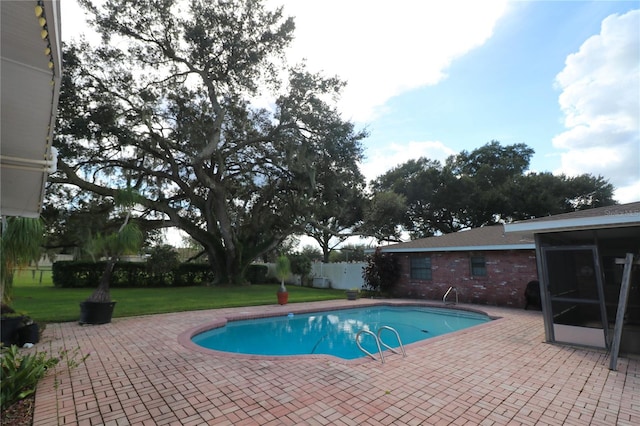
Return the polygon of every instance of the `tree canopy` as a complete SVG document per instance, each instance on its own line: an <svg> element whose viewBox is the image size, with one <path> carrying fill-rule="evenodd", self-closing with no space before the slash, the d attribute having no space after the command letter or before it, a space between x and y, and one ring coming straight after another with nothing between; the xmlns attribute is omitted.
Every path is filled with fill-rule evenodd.
<svg viewBox="0 0 640 426"><path fill-rule="evenodd" d="M364 178L358 169L346 169L341 173L331 172L331 168L325 168L319 172L320 181L317 185L322 185L325 196L316 204L305 230L305 234L315 239L323 252L323 262L327 263L333 250L359 231L362 226L364 211L366 203L365 192L365 182ZM349 156L353 153L343 153Z"/></svg>
<svg viewBox="0 0 640 426"><path fill-rule="evenodd" d="M402 230L407 231L415 238L430 236L439 233L449 233L465 229L574 211L581 209L615 204L612 185L602 177L595 177L587 174L574 177L556 176L550 173L527 173L534 150L523 144L503 146L497 141L492 141L472 151L464 151L447 159L445 164L425 158L411 160L394 168L371 182L374 196L389 198L391 193L403 197L406 202L406 214L402 216L380 215L376 217L370 215L366 228L384 227L399 232L392 225L401 226ZM383 216L394 218L393 223L385 222Z"/></svg>
<svg viewBox="0 0 640 426"><path fill-rule="evenodd" d="M51 179L51 195L61 186L77 188L68 195L75 197L87 190L104 200L112 199L124 188L131 187L140 194L135 221L144 229L177 226L205 248L218 283L241 284L247 264L275 247L291 233L302 233L314 214L319 203L334 194L334 188L322 183L339 178L345 186L361 186L357 163L362 157L361 140L367 135L339 116L332 100L339 95L344 82L307 71L303 65L287 66L282 53L293 37L294 20L284 17L282 9L267 10L259 0L164 1L134 0L125 2L109 0L98 6L87 0L80 3L93 15L92 24L101 33L103 43L96 47L81 42L66 47L55 144L59 151L58 171ZM260 108L258 100L267 100L268 105Z"/></svg>

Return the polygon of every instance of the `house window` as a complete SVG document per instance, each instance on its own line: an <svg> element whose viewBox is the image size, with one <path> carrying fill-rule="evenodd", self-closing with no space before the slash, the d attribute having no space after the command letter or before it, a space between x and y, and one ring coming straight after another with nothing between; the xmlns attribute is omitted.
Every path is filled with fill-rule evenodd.
<svg viewBox="0 0 640 426"><path fill-rule="evenodd" d="M487 274L485 258L482 256L472 256L470 260L471 264L471 272L472 276L486 276Z"/></svg>
<svg viewBox="0 0 640 426"><path fill-rule="evenodd" d="M417 258L411 257L411 279L426 280L432 280L431 257Z"/></svg>

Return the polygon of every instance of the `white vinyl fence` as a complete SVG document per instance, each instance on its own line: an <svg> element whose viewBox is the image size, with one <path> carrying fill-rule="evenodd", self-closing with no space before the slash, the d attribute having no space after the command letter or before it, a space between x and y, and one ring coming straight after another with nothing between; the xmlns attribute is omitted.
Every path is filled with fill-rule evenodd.
<svg viewBox="0 0 640 426"><path fill-rule="evenodd" d="M364 284L362 276L363 267L367 264L363 262L353 263L342 262L336 263L329 263L313 262L311 276L313 279L313 287L340 289L352 289L354 288L361 289Z"/></svg>
<svg viewBox="0 0 640 426"><path fill-rule="evenodd" d="M347 289L361 289L364 284L362 273L363 267L367 264L363 262L355 263L340 262L338 263L329 263L313 262L309 279L313 287L320 288ZM292 275L284 282L288 285L301 285L301 280L299 275ZM275 264L269 262L267 265L269 269L268 276L275 277Z"/></svg>

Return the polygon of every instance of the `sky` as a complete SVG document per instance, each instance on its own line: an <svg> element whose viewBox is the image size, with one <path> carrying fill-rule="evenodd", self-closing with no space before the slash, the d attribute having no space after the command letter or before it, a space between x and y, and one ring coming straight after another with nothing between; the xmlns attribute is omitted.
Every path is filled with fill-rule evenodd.
<svg viewBox="0 0 640 426"><path fill-rule="evenodd" d="M283 5L285 16L293 16L296 24L295 39L288 53L290 63L305 59L310 70L338 76L348 83L338 106L344 117L356 123L357 128L368 130L369 136L364 142L366 159L360 167L369 181L407 160L423 156L440 161L463 150L471 151L495 139L504 145L524 143L535 150L530 166L531 171L573 176L585 173L602 176L615 186L614 198L621 203L640 201L640 1L516 1L326 0L321 1L267 0L270 7ZM84 31L83 15L74 0L63 0L62 5L62 38L68 41Z"/></svg>
<svg viewBox="0 0 640 426"><path fill-rule="evenodd" d="M640 201L640 85L640 1L515 1L367 1L365 9L361 1L327 0L320 2L292 1L285 2L285 12L296 17L296 36L291 56L306 59L309 67L340 76L348 82L341 104L344 115L371 132L365 143L367 158L361 168L369 180L397 165L421 156L444 161L449 155L478 148L495 139L505 145L524 143L535 150L530 170L572 176L585 173L604 176L616 187L615 198L620 202Z"/></svg>

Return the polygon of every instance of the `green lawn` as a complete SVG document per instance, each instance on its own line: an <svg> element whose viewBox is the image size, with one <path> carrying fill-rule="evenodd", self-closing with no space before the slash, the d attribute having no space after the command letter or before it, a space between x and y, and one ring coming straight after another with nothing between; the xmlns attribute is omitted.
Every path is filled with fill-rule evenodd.
<svg viewBox="0 0 640 426"><path fill-rule="evenodd" d="M272 304L277 303L276 294L279 284L262 284L243 287L197 287L138 289L111 289L112 300L117 302L114 312L114 317L121 317L172 312L230 307ZM44 272L41 284L39 270L33 278L31 271L23 271L15 274L12 306L15 310L26 313L38 323L78 321L80 311L79 304L92 293L92 289L62 289L53 287L50 272ZM317 289L290 285L286 287L289 292L289 303L336 299L345 298L345 290Z"/></svg>

